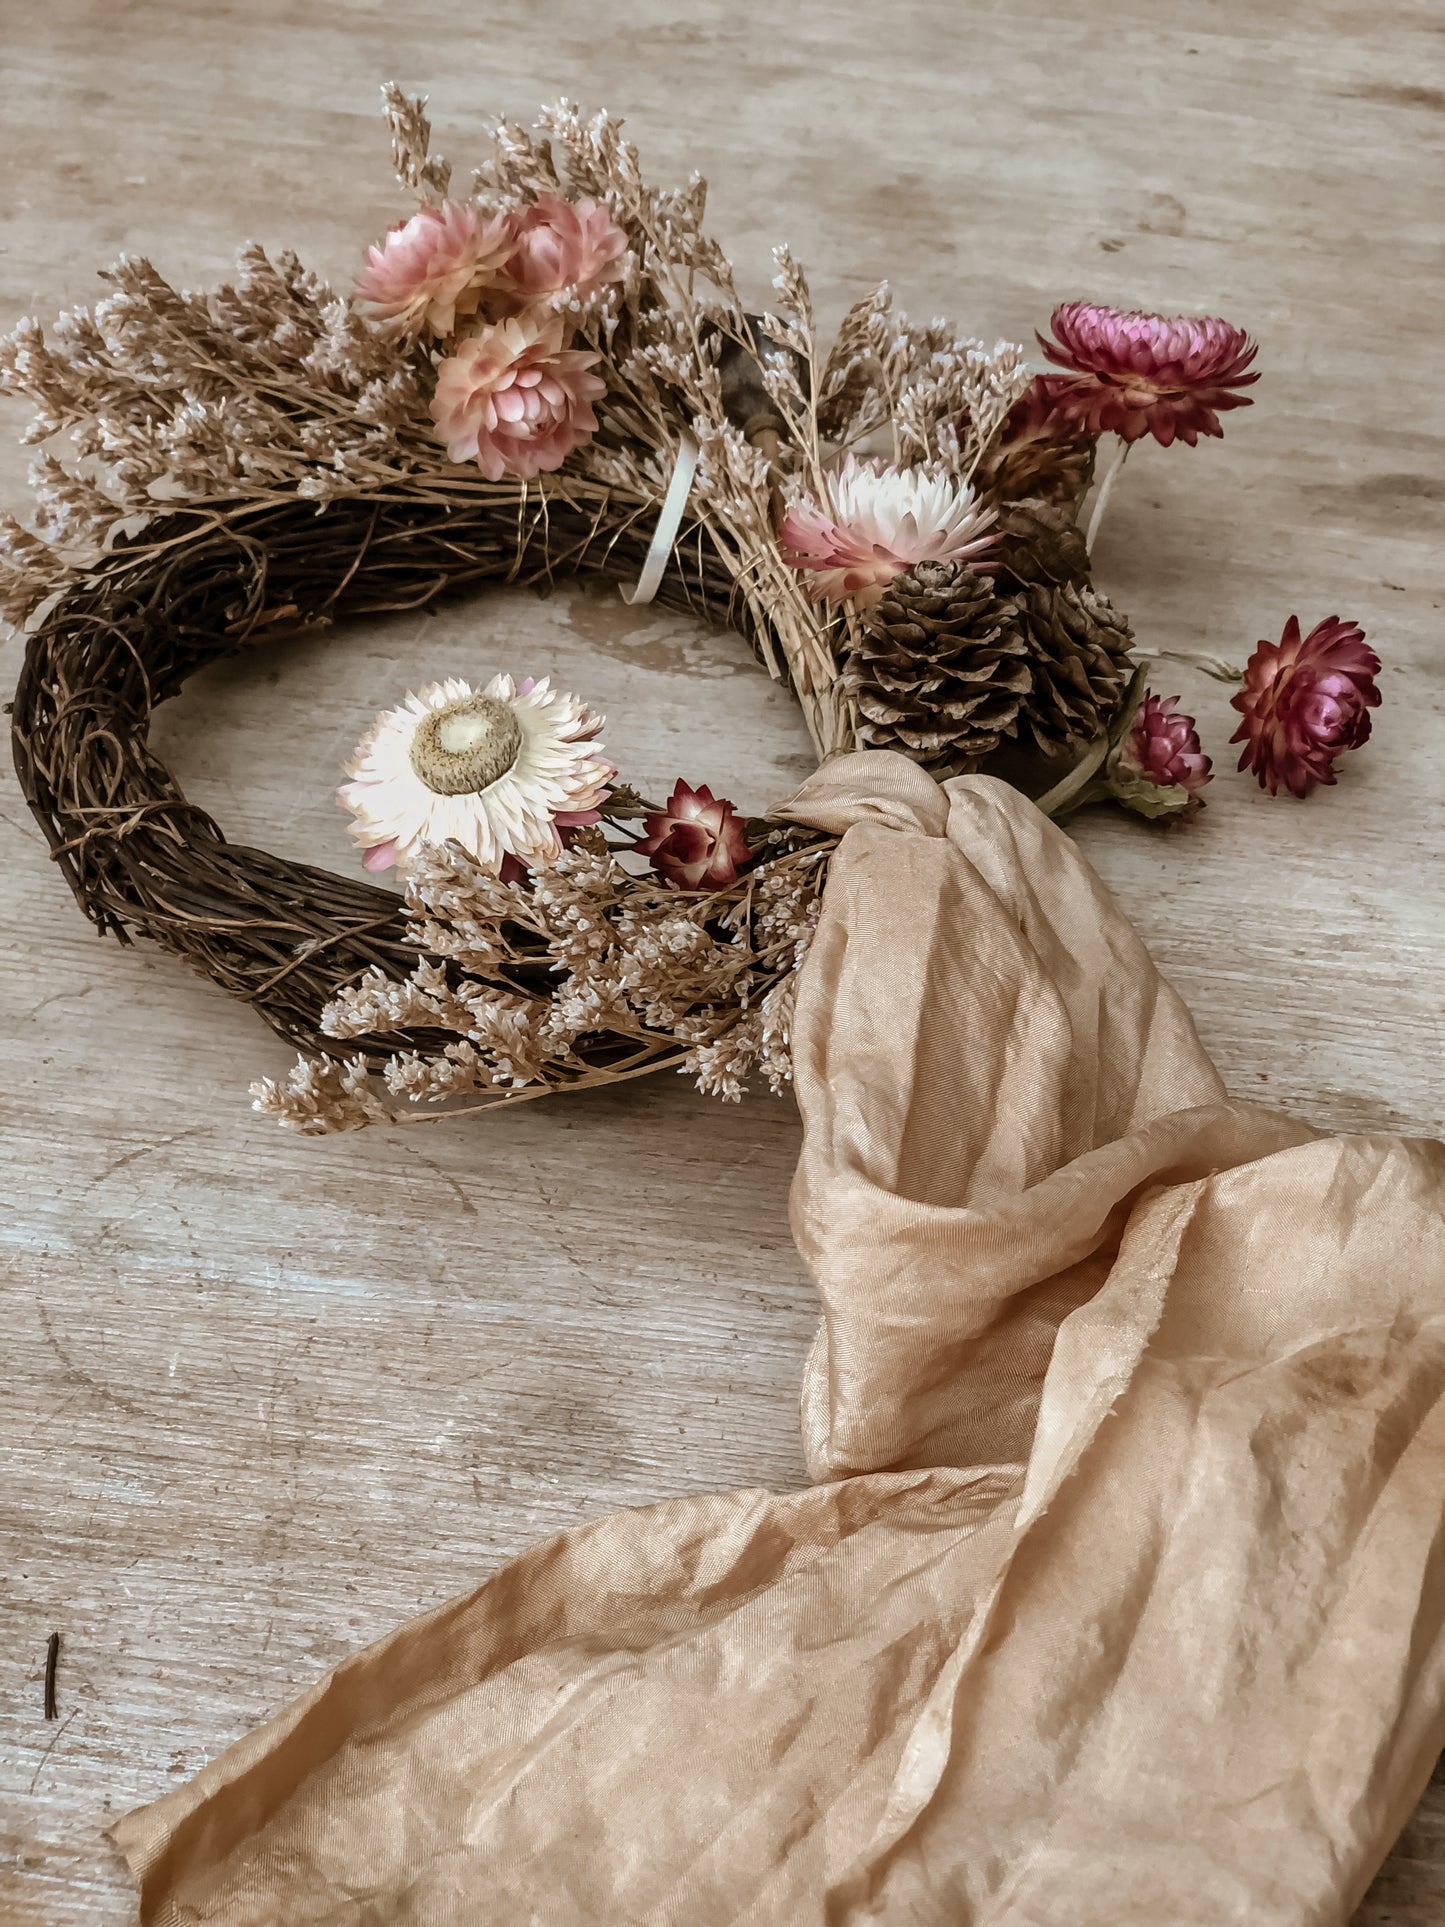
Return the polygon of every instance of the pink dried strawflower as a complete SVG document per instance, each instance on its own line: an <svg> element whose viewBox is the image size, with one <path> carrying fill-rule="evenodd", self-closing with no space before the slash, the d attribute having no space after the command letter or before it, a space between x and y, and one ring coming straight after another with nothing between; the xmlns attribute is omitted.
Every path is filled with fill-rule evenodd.
<svg viewBox="0 0 1445 1927"><path fill-rule="evenodd" d="M452 332L459 317L475 312L483 286L494 279L514 244L514 217L504 214L488 216L472 203L447 200L438 207L425 207L390 230L382 242L367 249L364 267L356 282L356 307L364 316L399 333L418 333L424 325L440 336Z"/></svg>
<svg viewBox="0 0 1445 1927"><path fill-rule="evenodd" d="M827 501L809 495L790 507L779 535L784 560L806 575L809 597L836 605L850 598L863 609L876 604L888 582L924 560L971 564L993 545L996 509L980 507L969 485L930 469L886 467L876 461L860 462L851 454L826 477Z"/></svg>
<svg viewBox="0 0 1445 1927"><path fill-rule="evenodd" d="M1159 698L1146 690L1118 758L1119 771L1157 785L1180 787L1196 797L1211 779L1211 761L1203 752L1194 718L1177 711L1178 697Z"/></svg>
<svg viewBox="0 0 1445 1927"><path fill-rule="evenodd" d="M565 348L562 318L535 311L500 321L457 343L453 356L440 363L430 413L453 461L475 460L483 475L495 482L508 475L529 478L558 469L569 454L589 439L598 425L591 404L605 392L605 382L590 371L600 357L592 351Z"/></svg>
<svg viewBox="0 0 1445 1927"><path fill-rule="evenodd" d="M1280 783L1301 799L1317 786L1335 783L1334 758L1365 743L1371 732L1370 710L1382 700L1374 679L1382 667L1358 624L1328 617L1302 639L1298 617L1291 615L1278 645L1261 640L1246 666L1244 687L1230 700L1243 718L1230 741L1244 743L1238 767L1252 769L1262 788L1275 795Z"/></svg>
<svg viewBox="0 0 1445 1927"><path fill-rule="evenodd" d="M624 275L628 238L606 207L588 199L572 203L553 193L544 193L517 217L513 245L502 272L499 296L514 312L535 305L555 305L571 294L587 300Z"/></svg>
<svg viewBox="0 0 1445 1927"><path fill-rule="evenodd" d="M635 844L637 851L648 856L655 872L674 887L692 890L719 889L733 882L750 853L742 825L730 800L714 798L707 785L694 789L679 779L664 811L649 813L644 818L645 837Z"/></svg>
<svg viewBox="0 0 1445 1927"><path fill-rule="evenodd" d="M1150 434L1165 447L1178 438L1194 446L1200 434L1221 435L1217 412L1249 405L1252 399L1234 392L1258 380L1258 371L1245 373L1258 351L1244 331L1217 317L1170 317L1073 301L1056 308L1050 323L1056 340L1037 337L1048 359L1082 378L1062 384L1053 398L1055 407L1095 433L1113 432L1129 443Z"/></svg>

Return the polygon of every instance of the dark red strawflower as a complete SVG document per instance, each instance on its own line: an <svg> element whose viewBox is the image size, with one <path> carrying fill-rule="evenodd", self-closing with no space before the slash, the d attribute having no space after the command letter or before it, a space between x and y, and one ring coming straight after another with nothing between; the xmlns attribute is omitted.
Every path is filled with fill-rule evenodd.
<svg viewBox="0 0 1445 1927"><path fill-rule="evenodd" d="M1249 405L1252 399L1235 392L1257 380L1259 372L1245 373L1258 351L1244 331L1218 317L1169 317L1076 301L1058 306L1050 320L1054 339L1037 336L1044 353L1054 364L1070 371L1077 379L1061 382L1048 398L1052 410L1097 433L1114 432L1129 444L1150 434L1165 447L1178 439L1195 446L1199 435L1222 435L1217 412Z"/></svg>
<svg viewBox="0 0 1445 1927"><path fill-rule="evenodd" d="M694 789L679 779L664 811L649 813L643 818L646 835L634 845L638 852L647 855L655 872L665 881L679 888L694 890L721 888L734 881L750 853L742 824L730 800L714 798L707 785Z"/></svg>
<svg viewBox="0 0 1445 1927"><path fill-rule="evenodd" d="M1004 420L999 437L1002 446L1012 446L1028 442L1074 437L1080 432L1079 424L1061 404L1065 395L1075 384L1066 376L1041 374L1034 377L1030 385L1012 406Z"/></svg>
<svg viewBox="0 0 1445 1927"><path fill-rule="evenodd" d="M1246 667L1244 687L1230 700L1243 718L1230 741L1244 743L1238 767L1252 769L1262 788L1274 795L1281 784L1301 799L1317 786L1335 783L1334 758L1365 743L1371 732L1370 710L1382 700L1374 679L1382 667L1358 624L1328 617L1302 639L1298 617L1291 615L1278 645L1261 640Z"/></svg>
<svg viewBox="0 0 1445 1927"><path fill-rule="evenodd" d="M1076 502L1088 485L1098 438L1060 407L1059 394L1075 385L1067 376L1039 374L1011 407L994 442L985 453L977 480L989 498L1000 503L1037 497L1059 505ZM959 439L966 439L970 424L967 414L958 423ZM973 565L983 571L990 566L986 559Z"/></svg>
<svg viewBox="0 0 1445 1927"><path fill-rule="evenodd" d="M1159 698L1146 691L1118 758L1121 770L1161 786L1178 786L1197 796L1211 779L1211 761L1203 752L1194 719L1177 711L1178 697Z"/></svg>

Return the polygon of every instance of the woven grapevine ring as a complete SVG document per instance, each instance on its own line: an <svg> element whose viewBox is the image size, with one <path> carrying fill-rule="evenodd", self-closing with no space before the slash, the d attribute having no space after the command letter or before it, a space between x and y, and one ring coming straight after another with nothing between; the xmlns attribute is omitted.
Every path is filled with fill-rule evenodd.
<svg viewBox="0 0 1445 1927"><path fill-rule="evenodd" d="M127 942L138 933L181 955L231 993L250 1002L278 1033L308 1050L335 1051L321 1028L322 1012L338 990L367 968L409 969L415 961L402 897L361 877L340 876L230 841L206 812L190 802L147 742L152 711L200 669L253 643L306 634L345 618L414 608L491 583L537 584L590 573L635 583L648 541L623 512L599 519L553 501L545 514L513 488L479 501L417 499L401 494L338 500L320 517L311 502L174 515L148 527L146 549L132 561L125 544L54 603L30 636L13 703L12 739L22 790L79 905L100 929ZM656 600L720 622L737 609L721 565L693 540L679 543ZM375 1047L380 1056L402 1046L393 1040Z"/></svg>
<svg viewBox="0 0 1445 1927"><path fill-rule="evenodd" d="M217 657L370 613L413 609L484 586L601 577L735 631L798 699L820 757L861 746L898 748L938 772L994 767L1039 789L1115 751L1138 684L1127 625L1090 587L1087 549L1073 519L1092 474L1096 432L1064 416L1008 343L989 349L893 313L885 285L854 307L824 357L801 271L779 250L776 313L745 312L726 259L701 228L705 188L650 189L614 121L548 109L538 137L504 121L468 201L453 199L419 102L385 89L397 168L421 209L372 252L356 298L340 299L290 257L245 250L237 282L207 295L178 294L144 260L119 263L107 299L42 331L24 322L0 353L0 384L36 404L35 441L68 430L79 461L37 463L35 528L0 529L0 595L28 642L12 712L15 759L25 796L79 904L102 933L145 936L188 959L304 1052L288 1087L263 1086L262 1105L304 1131L391 1117L374 1080L413 1103L475 1093L487 1102L605 1082L673 1063L730 1096L752 1068L786 1082L790 982L812 926L831 842L813 831L738 820L704 788L676 822L618 782L580 830L558 831L559 865L519 869L433 848L406 867L407 896L228 841L147 744L152 711ZM696 866L628 863L641 817L653 846L703 853ZM580 943L590 906L608 942Z"/></svg>

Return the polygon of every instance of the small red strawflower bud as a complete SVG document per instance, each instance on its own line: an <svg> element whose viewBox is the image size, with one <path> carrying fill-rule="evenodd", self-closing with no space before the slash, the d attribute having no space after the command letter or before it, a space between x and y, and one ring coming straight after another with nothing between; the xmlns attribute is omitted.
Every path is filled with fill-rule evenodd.
<svg viewBox="0 0 1445 1927"><path fill-rule="evenodd" d="M665 810L644 816L646 835L635 844L636 851L649 857L654 872L674 887L692 890L719 889L734 881L750 853L742 825L730 800L714 798L707 785L695 789L678 779Z"/></svg>
<svg viewBox="0 0 1445 1927"><path fill-rule="evenodd" d="M1335 757L1364 744L1371 732L1370 710L1382 700L1374 679L1382 666L1358 624L1328 617L1302 639L1298 617L1291 615L1278 645L1261 640L1246 666L1244 686L1230 701L1243 718L1230 741L1244 743L1238 767L1252 769L1262 788L1274 795L1281 784L1301 799L1319 785L1333 785Z"/></svg>
<svg viewBox="0 0 1445 1927"><path fill-rule="evenodd" d="M1165 447L1178 439L1195 446L1199 435L1222 435L1217 412L1249 405L1252 399L1234 392L1258 380L1258 371L1245 373L1258 351L1245 332L1219 317L1171 317L1077 301L1058 306L1050 320L1054 339L1037 336L1047 359L1078 376L1038 395L1055 417L1070 418L1095 433L1113 432L1129 444L1150 434Z"/></svg>
<svg viewBox="0 0 1445 1927"><path fill-rule="evenodd" d="M1177 786L1197 797L1211 778L1211 761L1203 752L1194 718L1179 712L1176 695L1161 699L1146 691L1119 756L1119 770L1161 786Z"/></svg>

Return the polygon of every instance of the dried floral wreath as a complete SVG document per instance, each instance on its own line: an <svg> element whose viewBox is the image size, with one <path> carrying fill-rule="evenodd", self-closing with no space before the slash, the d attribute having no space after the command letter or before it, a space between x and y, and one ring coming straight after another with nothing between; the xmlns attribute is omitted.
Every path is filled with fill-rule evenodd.
<svg viewBox="0 0 1445 1927"><path fill-rule="evenodd" d="M820 759L856 746L899 749L938 774L989 767L1029 786L1054 815L1105 794L1152 818L1192 814L1211 770L1189 717L1144 691L1127 621L1090 584L1089 544L1076 521L1104 434L1119 438L1094 514L1131 443L1219 434L1218 411L1244 405L1254 347L1231 325L1066 304L1044 349L1067 373L1030 376L1021 349L907 321L882 285L853 306L823 356L804 275L778 248L775 312L748 313L722 251L702 230L706 183L652 189L613 118L547 109L534 135L504 120L467 199L454 198L420 101L385 88L397 174L421 205L368 252L352 298L340 298L289 256L244 249L236 283L205 295L175 292L145 260L121 260L106 300L0 343L0 387L35 403L32 442L69 432L78 462L37 461L35 529L0 521L0 612L30 632L12 726L23 790L78 901L102 931L151 936L251 1003L304 1053L287 1079L256 1085L258 1107L300 1131L321 1132L407 1116L392 1105L474 1095L483 1105L616 1081L670 1065L728 1097L756 1070L777 1090L786 1082L794 975L815 923L833 839L738 813L707 787L678 782L664 805L621 783L599 740L601 718L544 679L432 684L377 721L342 790L368 870L398 865L406 897L232 843L183 793L146 743L151 710L216 656L366 612L410 609L481 584L602 575L735 629L797 698ZM1239 736L1262 783L1306 792L1367 734L1378 663L1355 625L1332 621L1250 663Z"/></svg>

